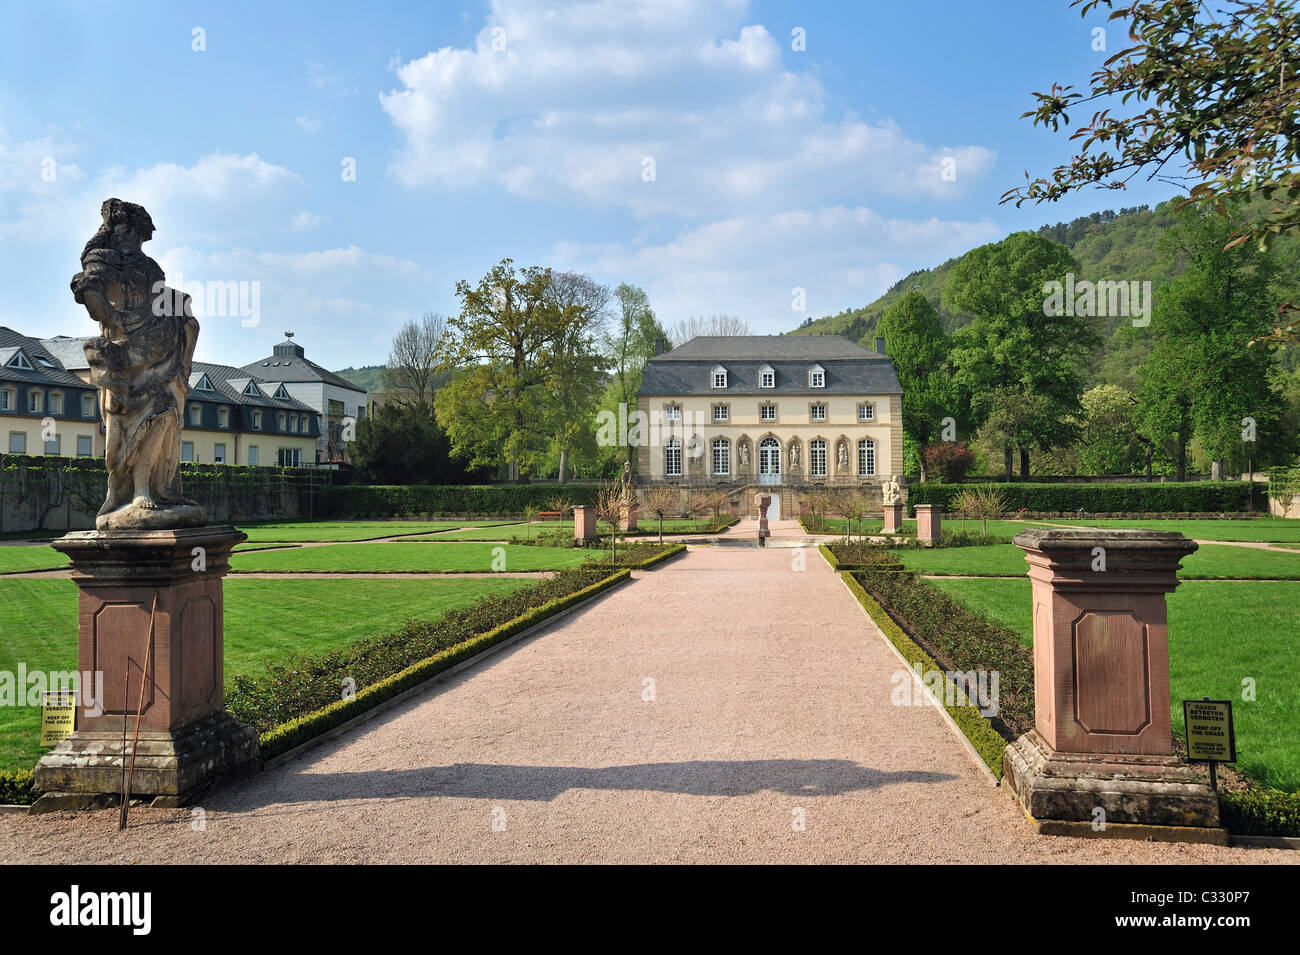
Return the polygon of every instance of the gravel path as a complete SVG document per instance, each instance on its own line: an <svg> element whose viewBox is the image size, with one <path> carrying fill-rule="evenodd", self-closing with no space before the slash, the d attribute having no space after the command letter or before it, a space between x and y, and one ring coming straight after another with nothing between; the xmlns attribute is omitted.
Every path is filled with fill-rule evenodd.
<svg viewBox="0 0 1300 955"><path fill-rule="evenodd" d="M1300 853L1039 837L1033 832L1005 791L989 785L933 709L890 705L891 677L901 666L816 550L700 547L660 567L402 706L280 767L211 794L203 804L202 828L189 810L137 810L127 833L118 834L115 812L0 817L0 862L587 862L1294 862Z"/></svg>

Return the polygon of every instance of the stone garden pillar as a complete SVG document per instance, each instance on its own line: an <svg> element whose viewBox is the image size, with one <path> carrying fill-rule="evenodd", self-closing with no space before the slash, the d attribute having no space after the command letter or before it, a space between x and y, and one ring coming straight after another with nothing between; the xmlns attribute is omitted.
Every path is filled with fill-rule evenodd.
<svg viewBox="0 0 1300 955"><path fill-rule="evenodd" d="M1075 528L1027 530L1013 539L1025 552L1032 584L1035 728L1005 749L1005 779L1040 833L1226 843L1226 831L1220 828L1217 798L1172 751L1166 595L1176 589L1179 561L1198 546L1177 532Z"/></svg>
<svg viewBox="0 0 1300 955"><path fill-rule="evenodd" d="M758 513L758 540L759 546L765 546L765 539L771 535L767 513L772 501L771 495L766 493L758 493L755 498L755 503Z"/></svg>
<svg viewBox="0 0 1300 955"><path fill-rule="evenodd" d="M597 523L596 508L592 505L577 505L573 508L575 524L575 540L580 541L591 540L597 538Z"/></svg>
<svg viewBox="0 0 1300 955"><path fill-rule="evenodd" d="M934 546L941 542L942 504L917 504L915 508L917 523L917 535L920 542Z"/></svg>
<svg viewBox="0 0 1300 955"><path fill-rule="evenodd" d="M899 532L902 527L904 505L900 503L891 504L887 503L883 505L884 519L883 533L888 534L894 534Z"/></svg>
<svg viewBox="0 0 1300 955"><path fill-rule="evenodd" d="M247 536L233 527L197 527L166 530L73 531L52 545L70 557L79 594L78 670L102 680L102 701L79 700L74 733L44 756L35 769L35 784L50 809L68 801L64 794L112 794L121 792L125 724L128 754L140 711L140 732L131 787L132 794L184 798L202 791L215 780L248 767L258 756L257 733L229 716L223 706L223 584L231 548Z"/></svg>
<svg viewBox="0 0 1300 955"><path fill-rule="evenodd" d="M638 528L638 505L634 498L630 503L621 507L620 512L620 531L636 532Z"/></svg>

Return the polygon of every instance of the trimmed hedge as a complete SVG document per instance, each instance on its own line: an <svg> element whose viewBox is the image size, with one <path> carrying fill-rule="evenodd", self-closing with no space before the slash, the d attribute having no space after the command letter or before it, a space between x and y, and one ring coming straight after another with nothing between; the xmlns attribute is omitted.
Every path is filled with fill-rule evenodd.
<svg viewBox="0 0 1300 955"><path fill-rule="evenodd" d="M878 571L868 568L852 572L854 577L921 648L941 664L940 669L962 672L981 671L999 673L999 712L991 721L1008 742L1034 727L1034 679L1032 653L1021 643L1017 633L973 612L945 593L931 586L915 572Z"/></svg>
<svg viewBox="0 0 1300 955"><path fill-rule="evenodd" d="M1219 793L1221 822L1233 834L1248 835L1300 837L1300 794L1271 789L1252 787L1244 790Z"/></svg>
<svg viewBox="0 0 1300 955"><path fill-rule="evenodd" d="M588 586L529 609L518 616L492 629L433 654L357 692L355 696L332 702L326 706L275 726L261 734L259 741L262 759L271 758L344 723L371 708L394 697L469 658L539 623L552 616L629 578L630 570L621 569Z"/></svg>
<svg viewBox="0 0 1300 955"><path fill-rule="evenodd" d="M563 496L572 504L592 504L599 488L593 486L537 484L539 485L415 486L353 485L331 487L329 491L329 515L337 517L412 517L420 515L521 515L529 505L544 508L554 497Z"/></svg>
<svg viewBox="0 0 1300 955"><path fill-rule="evenodd" d="M33 773L28 770L18 770L16 771L0 771L0 805L29 805L35 802L39 795L33 786Z"/></svg>
<svg viewBox="0 0 1300 955"><path fill-rule="evenodd" d="M659 553L631 564L624 564L620 562L620 566L625 566L631 569L647 569L687 551L687 544L677 544L664 547Z"/></svg>
<svg viewBox="0 0 1300 955"><path fill-rule="evenodd" d="M869 568L878 571L900 572L905 570L904 565L883 545L838 542L828 545L819 545L818 549L827 560L833 570L863 570Z"/></svg>
<svg viewBox="0 0 1300 955"><path fill-rule="evenodd" d="M1237 481L1211 481L1207 482L1181 482L1065 484L999 483L993 485L1001 494L1008 513L1024 508L1031 512L1076 512L1080 510L1092 514L1127 512L1215 512L1243 512L1251 509L1252 496L1257 508L1263 501L1266 484ZM983 484L947 484L927 482L909 485L908 513L914 516L916 504L942 504L947 512L952 500L964 490L987 486Z"/></svg>
<svg viewBox="0 0 1300 955"><path fill-rule="evenodd" d="M954 705L948 706L946 696L940 702L989 768L1000 781L1003 775L1003 753L1008 741L994 727L990 720L981 714L978 707L970 704L959 685L954 692ZM944 669L898 626L896 622L849 572L840 574L851 592L890 641L914 670L919 666L921 673Z"/></svg>

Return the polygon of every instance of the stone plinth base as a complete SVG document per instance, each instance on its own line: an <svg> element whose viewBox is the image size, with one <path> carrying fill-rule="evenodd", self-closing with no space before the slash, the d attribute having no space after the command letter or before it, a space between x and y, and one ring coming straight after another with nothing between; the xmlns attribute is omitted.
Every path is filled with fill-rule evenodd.
<svg viewBox="0 0 1300 955"><path fill-rule="evenodd" d="M888 534L898 533L901 529L902 525L904 504L885 504L883 508L884 516L884 520L883 533Z"/></svg>
<svg viewBox="0 0 1300 955"><path fill-rule="evenodd" d="M620 511L620 522L619 529L623 531L634 532L638 529L638 507L635 504L622 507Z"/></svg>
<svg viewBox="0 0 1300 955"><path fill-rule="evenodd" d="M1210 842L1227 845L1227 833L1220 826L1217 796L1194 777L1189 767L1174 756L1062 753L1052 750L1035 730L1025 734L1004 750L1004 778L1021 806L1041 833L1103 838L1160 838L1166 841ZM1104 821L1106 830L1093 830L1094 821ZM1096 813L1097 808L1104 810L1104 818Z"/></svg>
<svg viewBox="0 0 1300 955"><path fill-rule="evenodd" d="M597 520L595 507L590 505L578 505L573 508L575 524L575 540L582 541L595 539L597 535Z"/></svg>
<svg viewBox="0 0 1300 955"><path fill-rule="evenodd" d="M199 790L215 780L249 768L259 755L257 731L240 723L226 712L219 712L168 733L142 733L137 746L131 786L132 796L177 796ZM40 760L35 771L35 786L57 800L62 793L120 793L122 786L123 747L121 732L79 732L56 746ZM127 731L126 754L129 763L132 733Z"/></svg>
<svg viewBox="0 0 1300 955"><path fill-rule="evenodd" d="M918 504L915 508L917 524L917 535L919 542L932 546L941 543L942 505Z"/></svg>

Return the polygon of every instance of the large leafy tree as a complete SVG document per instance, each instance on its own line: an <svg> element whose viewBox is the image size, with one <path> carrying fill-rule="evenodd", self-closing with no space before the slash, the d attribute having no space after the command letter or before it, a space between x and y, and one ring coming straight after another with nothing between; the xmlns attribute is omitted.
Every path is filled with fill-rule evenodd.
<svg viewBox="0 0 1300 955"><path fill-rule="evenodd" d="M640 387L645 364L654 354L656 341L662 341L667 349L671 347L670 336L657 319L643 289L623 282L615 290L616 304L614 318L605 335L603 345L610 374L610 380L601 404L601 410L610 411L618 421L621 407L625 416L636 410L636 395ZM619 471L625 462L636 463L631 447L619 447L605 450L610 453L605 462L609 471Z"/></svg>
<svg viewBox="0 0 1300 955"><path fill-rule="evenodd" d="M877 334L885 339L886 353L893 359L903 391L902 406L904 433L915 443L920 461L920 478L923 483L927 478L924 453L927 447L941 436L943 417L957 417L959 400L956 388L944 367L947 357L948 344L938 313L920 291L909 291L886 309L877 324Z"/></svg>
<svg viewBox="0 0 1300 955"><path fill-rule="evenodd" d="M456 285L462 311L447 321L447 328L437 350L439 369L452 372L452 381L436 393L436 407L456 454L468 458L473 466L496 466L504 459L510 480L522 480L537 473L547 460L553 446L554 367L550 360L552 345L563 333L564 313L551 294L551 270L538 267L517 269L508 257L492 268L476 286L462 280Z"/></svg>
<svg viewBox="0 0 1300 955"><path fill-rule="evenodd" d="M432 405L401 402L392 402L382 406L376 414L358 423L356 439L351 448L356 467L365 474L368 481L379 484L430 484L457 483L481 475L469 474L452 459L449 441L435 418Z"/></svg>
<svg viewBox="0 0 1300 955"><path fill-rule="evenodd" d="M593 413L601 392L604 376L605 360L596 343L603 332L611 300L610 290L587 276L571 272L561 272L551 275L549 295L559 312L557 325L545 359L545 369L553 383L553 399L550 405L551 430L559 461L558 479L562 483L568 479L570 452L577 448L590 453L594 445Z"/></svg>
<svg viewBox="0 0 1300 955"><path fill-rule="evenodd" d="M1300 43L1300 11L1295 0L1221 0L1216 4L1187 0L1072 0L1085 16L1102 7L1131 44L1110 57L1092 76L1088 93L1060 83L1035 95L1038 108L1024 114L1036 124L1058 131L1081 106L1096 106L1096 111L1072 132L1077 153L1051 173L1005 193L1003 202L1052 202L1089 185L1120 190L1139 175L1188 189L1188 202L1234 218L1224 243L1237 244L1253 239L1262 249L1280 232L1300 230L1300 90L1295 52ZM1294 341L1300 325L1289 302L1283 306L1284 319L1265 331L1269 338Z"/></svg>
<svg viewBox="0 0 1300 955"><path fill-rule="evenodd" d="M1158 294L1151 328L1159 340L1139 371L1139 414L1145 434L1154 441L1173 446L1178 480L1185 479L1188 443L1195 434L1218 472L1223 461L1241 448L1244 419L1253 421L1257 441L1271 437L1281 414L1278 399L1268 384L1274 358L1267 347L1247 343L1267 328L1274 310L1270 287L1277 270L1270 254L1252 245L1224 247L1234 226L1227 218L1185 206L1159 241L1161 256L1181 266L1181 271Z"/></svg>
<svg viewBox="0 0 1300 955"><path fill-rule="evenodd" d="M950 357L955 381L969 392L973 419L983 424L998 406L1007 474L1011 472L1013 450L1019 450L1021 479L1028 479L1032 449L1048 450L1076 439L1083 365L1098 339L1087 320L1065 308L1049 308L1045 302L1047 282L1061 282L1079 267L1066 248L1038 234L1021 232L971 251L953 266L943 291L943 304L951 313L970 312L973 320L956 335ZM1016 423L1012 430L1005 423L1013 417Z"/></svg>

